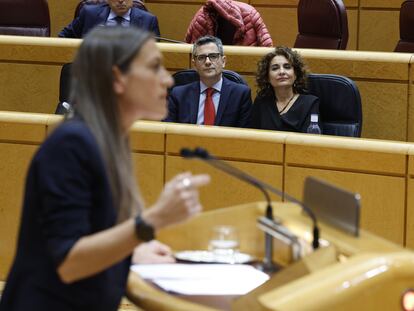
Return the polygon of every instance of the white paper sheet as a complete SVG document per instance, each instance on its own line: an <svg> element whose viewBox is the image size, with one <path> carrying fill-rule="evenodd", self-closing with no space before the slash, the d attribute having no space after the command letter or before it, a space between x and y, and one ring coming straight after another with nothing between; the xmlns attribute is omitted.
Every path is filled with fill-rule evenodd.
<svg viewBox="0 0 414 311"><path fill-rule="evenodd" d="M150 280L165 290L186 295L242 295L247 293L262 284L269 279L268 275L258 270L251 266L245 265L209 264L155 264L153 265L132 265L131 270L139 274L142 278Z"/></svg>

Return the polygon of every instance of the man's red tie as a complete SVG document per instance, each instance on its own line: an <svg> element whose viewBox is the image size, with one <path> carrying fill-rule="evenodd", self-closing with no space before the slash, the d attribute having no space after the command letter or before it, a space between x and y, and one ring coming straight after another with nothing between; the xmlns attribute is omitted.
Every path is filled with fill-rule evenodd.
<svg viewBox="0 0 414 311"><path fill-rule="evenodd" d="M206 91L206 98L204 108L204 124L207 125L214 125L215 117L215 109L212 97L214 90L213 88L208 88Z"/></svg>

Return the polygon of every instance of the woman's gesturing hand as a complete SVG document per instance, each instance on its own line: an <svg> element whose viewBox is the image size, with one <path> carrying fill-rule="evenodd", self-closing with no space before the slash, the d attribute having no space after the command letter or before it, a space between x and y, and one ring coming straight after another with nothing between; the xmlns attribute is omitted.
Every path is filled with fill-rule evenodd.
<svg viewBox="0 0 414 311"><path fill-rule="evenodd" d="M204 174L200 175L193 175L187 172L176 176L166 184L156 204L142 213L142 218L156 229L162 228L170 225L184 221L197 214L203 209L199 201L199 195L198 188L209 183L210 179L209 175Z"/></svg>

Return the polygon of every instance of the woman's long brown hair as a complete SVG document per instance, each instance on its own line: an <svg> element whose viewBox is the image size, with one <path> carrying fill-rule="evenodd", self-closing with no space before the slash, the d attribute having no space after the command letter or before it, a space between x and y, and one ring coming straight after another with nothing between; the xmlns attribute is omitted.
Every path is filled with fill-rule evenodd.
<svg viewBox="0 0 414 311"><path fill-rule="evenodd" d="M127 72L132 61L140 52L141 47L152 37L149 33L133 27L97 27L87 35L79 49L72 68L73 73L71 95L71 102L74 106L75 115L79 115L89 127L96 139L104 160L112 192L114 205L118 214L118 222L126 219L140 211L142 203L138 190L133 172L128 138L123 131L121 125L120 113L113 88L113 67L117 66L123 73Z"/></svg>

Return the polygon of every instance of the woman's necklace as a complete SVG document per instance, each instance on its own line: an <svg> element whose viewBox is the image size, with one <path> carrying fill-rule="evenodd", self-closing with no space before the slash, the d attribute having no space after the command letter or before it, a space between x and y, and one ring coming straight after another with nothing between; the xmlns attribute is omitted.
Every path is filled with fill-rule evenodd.
<svg viewBox="0 0 414 311"><path fill-rule="evenodd" d="M293 95L289 100L287 104L280 110L279 109L279 114L282 114L287 108L290 104L292 100L293 100L296 95L297 94L293 94Z"/></svg>

